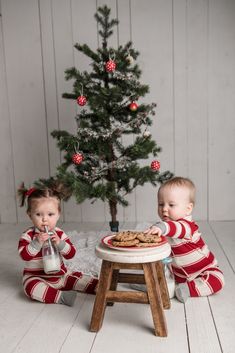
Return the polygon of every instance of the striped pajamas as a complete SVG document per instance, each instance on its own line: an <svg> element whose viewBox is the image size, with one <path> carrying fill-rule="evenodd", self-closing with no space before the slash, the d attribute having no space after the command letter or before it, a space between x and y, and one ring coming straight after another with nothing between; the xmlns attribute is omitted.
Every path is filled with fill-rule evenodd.
<svg viewBox="0 0 235 353"><path fill-rule="evenodd" d="M63 258L70 259L76 254L76 249L67 236L61 229L57 228L55 230L57 234L60 238L64 245L63 249L60 252L61 268L59 272L52 275L48 275L44 272L41 247L39 245L35 240L37 232L34 228L30 228L20 236L18 250L21 257L25 262L25 265L23 275L23 286L25 294L30 298L45 303L59 303L62 291L75 290L87 293L94 293L98 282L98 279L82 273L83 272L73 272L67 269L64 264Z"/></svg>
<svg viewBox="0 0 235 353"><path fill-rule="evenodd" d="M172 221L162 222L165 229L162 234L168 238L168 241L171 246L172 263L171 267L176 283L187 283L191 297L207 296L217 292L223 288L224 284L224 277L222 271L219 269L217 261L214 255L208 248L204 241L201 237L201 233L198 231L198 227L195 222L191 221L190 217L185 218L177 221Z"/></svg>

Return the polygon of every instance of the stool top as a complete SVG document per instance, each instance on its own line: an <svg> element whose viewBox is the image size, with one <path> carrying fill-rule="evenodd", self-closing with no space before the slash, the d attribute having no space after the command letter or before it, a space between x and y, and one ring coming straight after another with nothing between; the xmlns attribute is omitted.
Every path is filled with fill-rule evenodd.
<svg viewBox="0 0 235 353"><path fill-rule="evenodd" d="M108 261L112 262L127 263L146 263L158 261L163 259L169 256L171 252L171 248L169 244L165 243L156 247L151 249L149 248L144 250L138 251L124 251L112 249L107 247L101 243L95 247L95 252L98 258Z"/></svg>

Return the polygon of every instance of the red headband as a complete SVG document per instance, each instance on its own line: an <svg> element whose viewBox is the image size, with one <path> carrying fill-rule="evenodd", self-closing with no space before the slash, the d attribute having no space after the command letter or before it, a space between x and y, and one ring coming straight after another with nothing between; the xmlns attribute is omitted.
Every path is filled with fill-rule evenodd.
<svg viewBox="0 0 235 353"><path fill-rule="evenodd" d="M33 187L31 188L30 189L26 191L26 196L30 197L29 196L37 189Z"/></svg>

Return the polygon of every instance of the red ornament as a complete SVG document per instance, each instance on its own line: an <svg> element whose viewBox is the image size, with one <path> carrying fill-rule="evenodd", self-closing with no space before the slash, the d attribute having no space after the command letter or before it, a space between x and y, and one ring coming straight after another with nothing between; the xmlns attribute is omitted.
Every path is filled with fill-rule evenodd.
<svg viewBox="0 0 235 353"><path fill-rule="evenodd" d="M151 169L155 171L159 170L160 168L160 162L156 160L153 160L151 163Z"/></svg>
<svg viewBox="0 0 235 353"><path fill-rule="evenodd" d="M78 105L83 106L86 104L87 100L85 96L82 95L78 97L77 100Z"/></svg>
<svg viewBox="0 0 235 353"><path fill-rule="evenodd" d="M72 159L73 163L77 165L78 165L82 162L83 158L83 155L79 153L75 153L74 155L73 153Z"/></svg>
<svg viewBox="0 0 235 353"><path fill-rule="evenodd" d="M105 67L105 68L107 72L111 72L115 71L116 67L116 63L112 60L110 58L110 60L106 62Z"/></svg>
<svg viewBox="0 0 235 353"><path fill-rule="evenodd" d="M130 103L129 108L132 112L135 112L138 108L138 107L137 103L133 101L133 102Z"/></svg>

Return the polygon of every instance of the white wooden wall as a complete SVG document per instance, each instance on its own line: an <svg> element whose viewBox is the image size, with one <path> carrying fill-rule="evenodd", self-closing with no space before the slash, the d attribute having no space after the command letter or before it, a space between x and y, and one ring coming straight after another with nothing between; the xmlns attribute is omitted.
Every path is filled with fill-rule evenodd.
<svg viewBox="0 0 235 353"><path fill-rule="evenodd" d="M65 69L75 65L81 69L90 69L88 60L72 47L76 42L86 43L96 50L99 41L94 15L97 7L106 3L112 10L113 17L117 16L120 22L110 44L114 46L125 43L131 39L140 54L138 63L143 71L142 82L150 85L150 93L146 99L150 102L158 102L157 113L151 130L152 134L163 150L159 157L163 170L169 169L176 174L191 177L197 187L197 205L194 216L198 219L223 220L234 219L235 197L235 0L38 0L0 0L0 159L0 222L21 222L26 220L25 209L20 209L16 200L16 190L22 180L29 186L36 179L52 175L61 160L60 154L50 133L54 129L60 128L74 132L76 127L74 118L76 109L75 102L61 98L62 93L71 91L72 82L66 82L64 78ZM120 221L147 221L156 219L156 191L149 185L138 189L128 197L131 204L127 209L120 208L118 217ZM109 212L106 205L99 201L92 205L87 201L79 206L72 200L64 206L64 221L109 221Z"/></svg>

